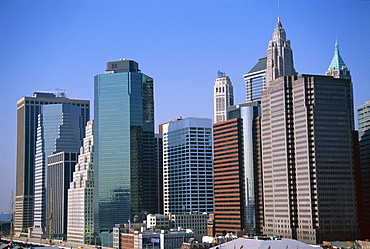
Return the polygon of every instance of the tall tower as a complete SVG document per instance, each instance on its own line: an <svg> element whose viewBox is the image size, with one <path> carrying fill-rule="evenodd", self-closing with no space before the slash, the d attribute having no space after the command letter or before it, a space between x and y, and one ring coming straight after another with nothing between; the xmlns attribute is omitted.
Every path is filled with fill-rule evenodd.
<svg viewBox="0 0 370 249"><path fill-rule="evenodd" d="M266 67L267 57L263 57L265 58L260 58L256 65L246 74L243 76L246 87L246 102L257 101L261 101L261 93L266 87Z"/></svg>
<svg viewBox="0 0 370 249"><path fill-rule="evenodd" d="M93 201L94 179L94 149L93 126L93 120L87 122L85 139L83 141L83 145L80 149L80 154L78 157L78 162L75 166L75 169L73 175L73 180L70 184L68 192L68 206L67 237L67 241L85 244L93 244L94 222Z"/></svg>
<svg viewBox="0 0 370 249"><path fill-rule="evenodd" d="M360 177L361 181L357 181L360 183L359 193L360 192L362 196L359 205L362 208L359 211L359 224L361 231L361 239L370 238L370 229L369 231L370 223L370 101L366 101L365 103L357 108L358 112L358 129L359 143L360 165Z"/></svg>
<svg viewBox="0 0 370 249"><path fill-rule="evenodd" d="M320 243L324 240L352 240L359 236L358 229L355 184L355 173L353 143L353 120L352 87L351 81L347 79L313 75L300 75L298 76L282 77L274 81L262 94L262 140L265 225L264 230L266 234L296 239L308 243Z"/></svg>
<svg viewBox="0 0 370 249"><path fill-rule="evenodd" d="M47 213L48 205L47 197L49 193L47 189L48 177L48 156L60 152L77 152L82 143L81 130L84 131L84 126L80 126L79 122L82 117L80 115L81 111L79 106L63 103L61 104L53 104L41 106L41 111L38 118L38 122L35 159L35 192L34 196L35 200L34 207L34 229L33 234L39 238L43 234L47 234L45 220L48 215Z"/></svg>
<svg viewBox="0 0 370 249"><path fill-rule="evenodd" d="M262 171L260 139L260 102L256 101L227 107L228 120L214 124L214 174L215 196L215 229L216 235L221 235L227 232L245 231L246 233L255 235L262 234L263 218L262 185L262 181L261 177Z"/></svg>
<svg viewBox="0 0 370 249"><path fill-rule="evenodd" d="M35 168L35 160L38 116L41 111L41 106L46 105L53 104L68 103L80 107L80 114L82 118L79 121L81 127L84 127L90 118L90 104L88 100L84 100L70 99L66 98L64 94L58 95L47 92L35 92L32 97L22 97L17 103L17 150L16 173L16 180L15 225L15 232L18 236L21 232L27 232L28 227L34 226L34 190ZM82 135L84 131L82 128Z"/></svg>
<svg viewBox="0 0 370 249"><path fill-rule="evenodd" d="M107 63L105 74L96 75L94 79L95 107L95 184L94 197L96 201L94 209L97 232L101 231L108 235L116 223L124 223L138 215L141 221L149 213L156 213L157 209L157 169L155 161L154 112L153 85L153 79L140 71L138 63L132 60L120 60ZM110 245L108 241L108 237L103 239L105 245Z"/></svg>
<svg viewBox="0 0 370 249"><path fill-rule="evenodd" d="M227 120L226 113L226 108L234 104L233 87L229 77L224 73L220 71L218 71L218 76L215 82L214 89L214 123L222 122L223 121Z"/></svg>
<svg viewBox="0 0 370 249"><path fill-rule="evenodd" d="M273 40L269 41L267 53L267 61L266 78L266 82L267 86L274 80L280 77L285 76L291 76L297 74L294 68L293 59L293 53L290 44L290 40L286 40L286 33L280 21L280 16L273 33L272 39Z"/></svg>
<svg viewBox="0 0 370 249"><path fill-rule="evenodd" d="M204 118L186 118L173 121L162 125L163 131L163 157L164 203L164 214L178 214L187 213L193 211L213 213L213 173L212 150L212 120Z"/></svg>

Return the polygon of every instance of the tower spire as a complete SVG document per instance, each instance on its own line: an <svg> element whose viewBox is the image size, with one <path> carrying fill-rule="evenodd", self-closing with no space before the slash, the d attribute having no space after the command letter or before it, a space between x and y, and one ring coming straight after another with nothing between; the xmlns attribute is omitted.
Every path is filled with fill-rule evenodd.
<svg viewBox="0 0 370 249"><path fill-rule="evenodd" d="M334 53L334 55L328 69L327 68L326 75L335 77L336 78L351 78L350 74L350 70L348 69L341 56L339 50L339 45L337 37L336 39Z"/></svg>
<svg viewBox="0 0 370 249"><path fill-rule="evenodd" d="M267 55L266 82L268 87L271 82L276 79L283 76L291 76L297 74L294 68L293 61L293 55L292 50L290 46L290 41L286 39L286 33L284 29L280 20L280 16L278 16L278 20L272 36L272 41L271 39L268 46Z"/></svg>

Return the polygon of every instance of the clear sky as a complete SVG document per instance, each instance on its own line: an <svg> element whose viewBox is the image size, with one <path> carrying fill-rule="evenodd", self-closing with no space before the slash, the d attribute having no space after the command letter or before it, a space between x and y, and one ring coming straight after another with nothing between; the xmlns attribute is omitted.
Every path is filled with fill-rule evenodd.
<svg viewBox="0 0 370 249"><path fill-rule="evenodd" d="M34 91L53 91L58 88L68 90L68 98L93 99L93 76L104 72L106 62L123 58L137 60L142 72L154 78L155 90L155 107L156 125L181 117L213 117L213 85L219 69L223 71L232 79L236 104L245 101L245 89L243 77L265 53L278 17L278 2L263 0L103 0L36 0L1 0L0 5L0 73L2 95L0 101L0 212L9 212L12 188L15 192L16 126L16 101L25 96L32 96ZM340 0L280 0L280 16L293 50L295 68L299 73L314 74L324 74L333 56L335 40L339 41L341 55L351 72L354 86L355 108L370 99L370 1Z"/></svg>

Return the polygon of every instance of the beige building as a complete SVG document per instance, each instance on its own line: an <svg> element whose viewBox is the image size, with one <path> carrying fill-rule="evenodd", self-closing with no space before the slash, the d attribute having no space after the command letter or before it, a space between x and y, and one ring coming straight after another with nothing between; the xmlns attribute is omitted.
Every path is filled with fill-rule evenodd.
<svg viewBox="0 0 370 249"><path fill-rule="evenodd" d="M262 93L262 139L265 222L264 232L268 235L279 236L295 239L308 243L318 243L324 240L353 240L358 236L353 149L353 143L352 132L354 128L353 120L352 87L351 81L347 79L337 79L330 76L301 75L297 76L282 77L272 82L268 89Z"/></svg>
<svg viewBox="0 0 370 249"><path fill-rule="evenodd" d="M229 106L235 105L234 104L233 87L230 78L224 73L220 71L218 71L218 76L215 82L214 87L214 123L222 122L227 120L227 116L226 109Z"/></svg>

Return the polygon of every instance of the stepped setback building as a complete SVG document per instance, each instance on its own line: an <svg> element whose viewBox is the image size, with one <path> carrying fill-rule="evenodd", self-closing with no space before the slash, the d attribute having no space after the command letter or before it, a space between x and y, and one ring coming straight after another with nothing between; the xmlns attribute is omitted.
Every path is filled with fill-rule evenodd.
<svg viewBox="0 0 370 249"><path fill-rule="evenodd" d="M80 149L80 154L78 157L78 162L75 166L72 182L70 184L68 191L68 208L67 231L67 241L85 244L93 244L94 222L93 201L94 179L94 149L93 126L93 120L87 122L85 139L83 141L83 145Z"/></svg>

